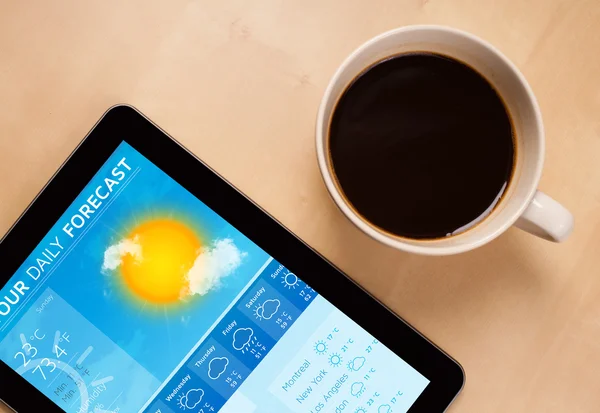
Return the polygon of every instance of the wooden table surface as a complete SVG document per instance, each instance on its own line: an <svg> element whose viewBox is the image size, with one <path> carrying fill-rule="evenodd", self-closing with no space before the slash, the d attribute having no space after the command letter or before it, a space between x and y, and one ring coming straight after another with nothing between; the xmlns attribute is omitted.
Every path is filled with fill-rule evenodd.
<svg viewBox="0 0 600 413"><path fill-rule="evenodd" d="M188 0L150 1L7 1L0 2L0 231L4 233L108 106L121 102L133 104L379 298L461 362L468 375L467 386L450 411L482 413L527 412L600 412L600 166L600 2L596 0L317 0L206 1ZM444 24L467 30L495 44L524 72L539 100L545 120L547 136L547 156L541 187L569 208L576 216L576 229L566 244L551 244L514 229L487 246L462 256L431 258L406 254L380 245L354 228L332 204L320 179L314 148L314 125L317 108L329 78L346 55L368 38L388 29L416 23Z"/></svg>

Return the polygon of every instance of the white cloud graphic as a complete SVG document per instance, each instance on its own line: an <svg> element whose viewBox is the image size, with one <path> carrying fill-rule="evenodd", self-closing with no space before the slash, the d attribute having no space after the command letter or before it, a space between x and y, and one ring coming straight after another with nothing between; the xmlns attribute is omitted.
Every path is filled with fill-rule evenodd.
<svg viewBox="0 0 600 413"><path fill-rule="evenodd" d="M138 237L137 235L132 239L124 239L117 243L108 247L104 253L104 258L102 268L104 270L114 270L122 264L122 258L126 255L130 255L134 257L137 262L141 262L142 258L142 248L138 241Z"/></svg>
<svg viewBox="0 0 600 413"><path fill-rule="evenodd" d="M187 279L189 283L189 295L204 295L220 286L222 279L230 275L240 266L243 259L248 253L240 251L230 238L214 240L209 246L202 248L192 267L187 274Z"/></svg>
<svg viewBox="0 0 600 413"><path fill-rule="evenodd" d="M253 337L254 333L253 328L240 328L234 332L233 339L233 348L239 351L244 350L250 343Z"/></svg>
<svg viewBox="0 0 600 413"><path fill-rule="evenodd" d="M267 320L271 319L275 315L279 309L281 302L277 299L268 299L262 304L257 307L256 311L256 315L260 318Z"/></svg>
<svg viewBox="0 0 600 413"><path fill-rule="evenodd" d="M208 377L213 380L217 380L221 375L225 373L226 370L229 363L229 359L225 357L215 357L210 361L209 366L208 373Z"/></svg>
<svg viewBox="0 0 600 413"><path fill-rule="evenodd" d="M186 408L190 410L195 408L199 404L204 396L204 391L201 389L190 389L179 401L179 407Z"/></svg>

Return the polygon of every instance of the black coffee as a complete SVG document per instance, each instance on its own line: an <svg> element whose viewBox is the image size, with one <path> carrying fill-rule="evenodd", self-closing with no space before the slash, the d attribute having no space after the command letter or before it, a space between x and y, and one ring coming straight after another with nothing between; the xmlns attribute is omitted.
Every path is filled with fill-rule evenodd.
<svg viewBox="0 0 600 413"><path fill-rule="evenodd" d="M511 177L515 155L512 125L506 108L496 91L484 77L465 64L444 56L430 53L400 55L378 63L358 76L342 95L335 109L330 125L329 148L333 170L343 194L360 215L381 229L399 236L421 239L439 238L461 231L492 210L499 200Z"/></svg>

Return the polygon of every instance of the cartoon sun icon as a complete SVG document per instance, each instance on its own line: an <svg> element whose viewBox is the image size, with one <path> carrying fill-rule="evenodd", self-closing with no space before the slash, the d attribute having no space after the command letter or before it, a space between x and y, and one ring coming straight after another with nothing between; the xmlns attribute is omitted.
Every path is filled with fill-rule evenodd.
<svg viewBox="0 0 600 413"><path fill-rule="evenodd" d="M315 343L314 349L316 353L316 354L321 355L326 354L328 348L326 343L324 341L320 340Z"/></svg>
<svg viewBox="0 0 600 413"><path fill-rule="evenodd" d="M342 363L342 358L339 354L335 353L329 357L329 364L333 367L339 367Z"/></svg>
<svg viewBox="0 0 600 413"><path fill-rule="evenodd" d="M151 303L160 304L168 304L178 302L189 286L186 275L193 265L201 246L200 241L194 232L185 225L172 219L153 219L141 224L135 228L129 236L140 249L140 254L128 254L123 257L122 266L122 273L125 283L131 292L136 296Z"/></svg>
<svg viewBox="0 0 600 413"><path fill-rule="evenodd" d="M285 288L294 289L297 287L298 281L299 281L297 276L293 273L289 272L283 276L282 280L282 284L283 284Z"/></svg>
<svg viewBox="0 0 600 413"><path fill-rule="evenodd" d="M367 412L364 408L360 407L356 409L354 413L367 413Z"/></svg>
<svg viewBox="0 0 600 413"><path fill-rule="evenodd" d="M186 409L186 403L187 399L185 395L186 394L181 394L178 399L177 404L181 409Z"/></svg>

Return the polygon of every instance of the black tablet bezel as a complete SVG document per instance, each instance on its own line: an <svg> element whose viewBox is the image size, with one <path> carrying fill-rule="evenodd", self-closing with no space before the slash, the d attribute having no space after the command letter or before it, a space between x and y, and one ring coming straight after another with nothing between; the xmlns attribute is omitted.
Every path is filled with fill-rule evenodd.
<svg viewBox="0 0 600 413"><path fill-rule="evenodd" d="M220 215L260 247L303 279L319 293L427 378L431 382L408 412L443 412L462 389L465 377L462 367L455 361L366 292L320 255L305 244L279 223L131 106L119 105L108 110L0 242L0 285L5 285L15 272L121 142L125 141ZM0 398L17 411L31 411L33 407L49 412L64 412L4 363L0 362Z"/></svg>

